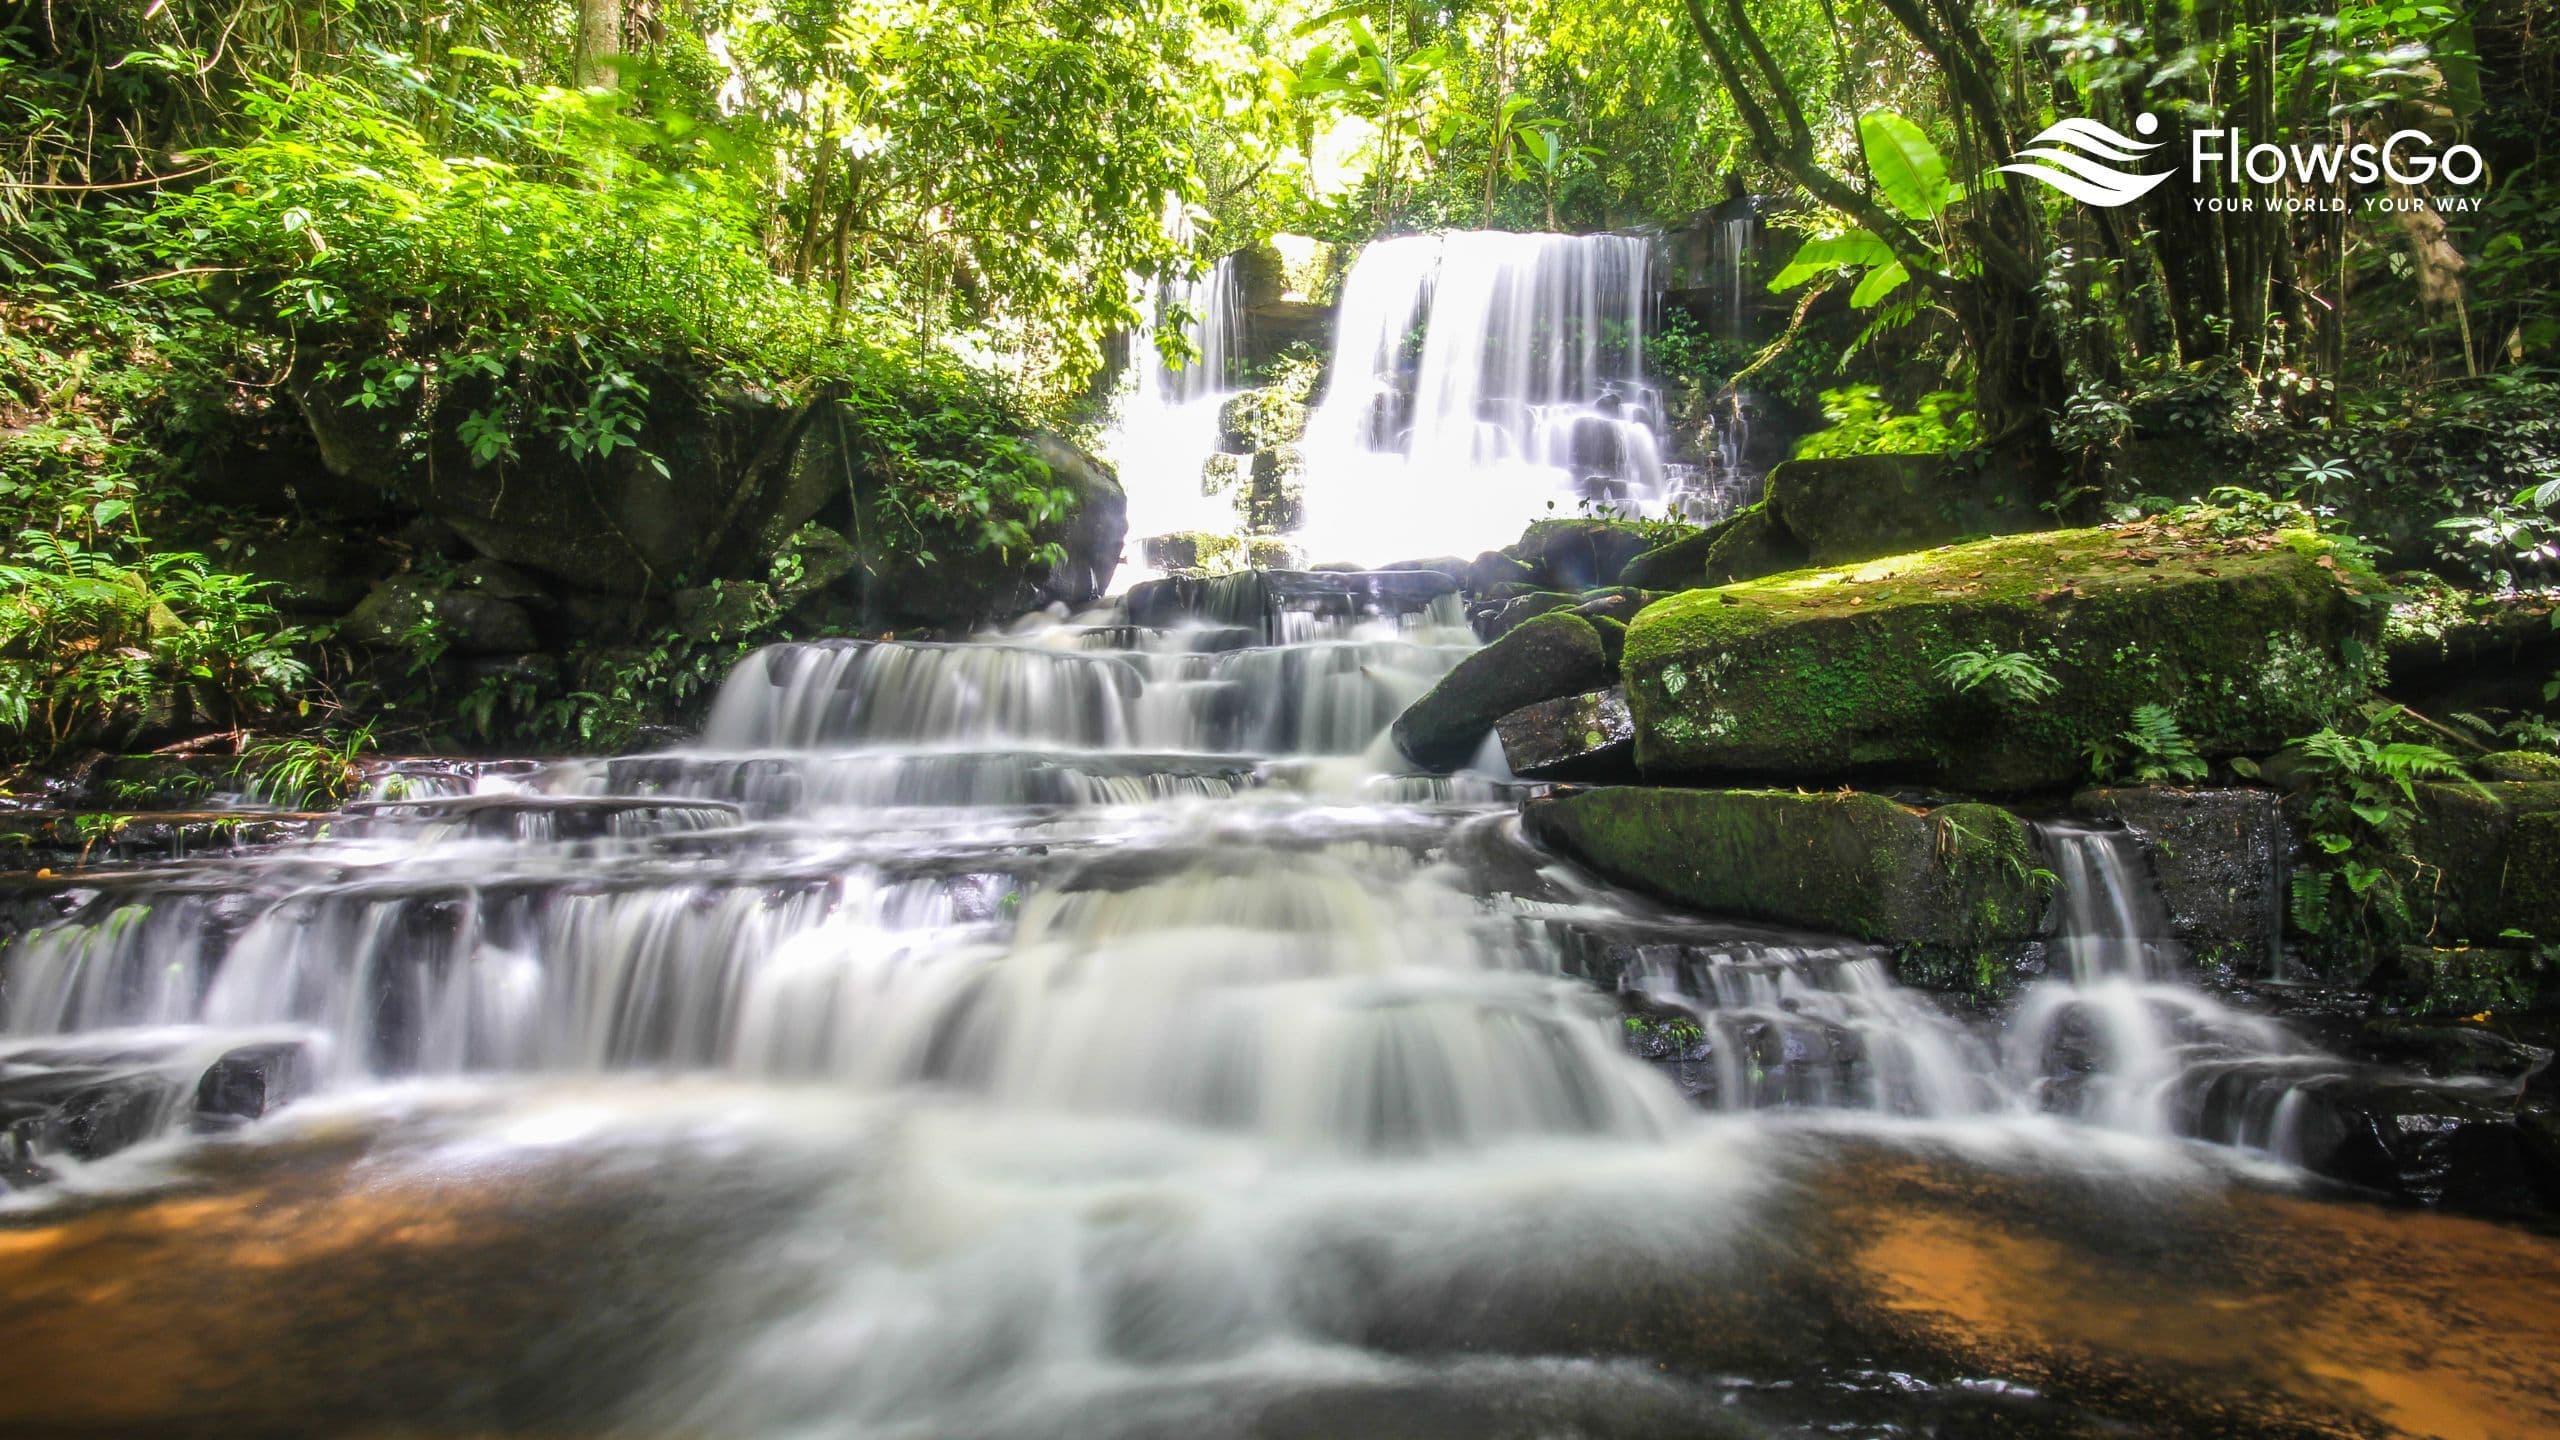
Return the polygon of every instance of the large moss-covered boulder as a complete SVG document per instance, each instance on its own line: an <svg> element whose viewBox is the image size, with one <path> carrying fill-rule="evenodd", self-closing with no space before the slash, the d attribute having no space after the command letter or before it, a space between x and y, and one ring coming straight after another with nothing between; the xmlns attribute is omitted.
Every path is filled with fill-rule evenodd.
<svg viewBox="0 0 2560 1440"><path fill-rule="evenodd" d="M1587 618L1563 610L1526 621L1462 662L1395 720L1391 734L1404 756L1428 770L1449 771L1465 765L1496 722L1507 714L1540 701L1595 689L1609 682L1611 671L1600 636Z"/></svg>
<svg viewBox="0 0 2560 1440"><path fill-rule="evenodd" d="M1898 948L1905 970L1987 988L2004 952L2039 935L2047 906L2031 835L2018 817L1992 805L1956 804L1923 811L1868 793L1693 790L1619 787L1531 799L1522 811L1532 837L1620 883L1700 911L1848 935Z"/></svg>
<svg viewBox="0 0 2560 1440"><path fill-rule="evenodd" d="M2311 533L2216 535L2201 524L2156 523L2012 536L1825 570L1804 570L1671 597L1644 610L1632 624L1624 664L1643 771L1656 778L1739 775L1812 781L1879 771L2005 792L2068 784L2087 775L2091 743L2117 744L2135 706L2165 704L2201 755L2260 753L2320 726L2367 686L2376 621L2361 592L2370 585ZM2022 653L2057 683L2048 697L1985 686L1959 691L1937 668L1959 651Z"/></svg>
<svg viewBox="0 0 2560 1440"><path fill-rule="evenodd" d="M1974 536L2004 534L2049 527L2053 520L2037 506L2047 479L2030 453L1972 451L1953 454L1908 455L1882 454L1791 460L1773 469L1767 479L1767 507L1772 519L1805 547L1812 563L1827 565L1894 554Z"/></svg>

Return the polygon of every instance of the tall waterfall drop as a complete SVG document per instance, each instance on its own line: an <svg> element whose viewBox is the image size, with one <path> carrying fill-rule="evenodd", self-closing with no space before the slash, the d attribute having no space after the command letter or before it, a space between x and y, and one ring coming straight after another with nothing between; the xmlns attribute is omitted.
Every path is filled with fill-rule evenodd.
<svg viewBox="0 0 2560 1440"><path fill-rule="evenodd" d="M1644 334L1652 294L1650 241L1640 236L1464 232L1383 239L1366 249L1346 280L1338 314L1331 380L1307 427L1304 544L1311 556L1381 563L1421 555L1476 552L1509 542L1525 521L1599 502L1633 511L1658 507L1663 492L1659 397L1644 379Z"/></svg>
<svg viewBox="0 0 2560 1440"><path fill-rule="evenodd" d="M1235 256L1219 259L1205 277L1170 281L1149 288L1142 307L1147 321L1131 338L1130 383L1102 449L1116 469L1129 504L1129 534L1133 539L1186 531L1224 532L1237 523L1231 505L1203 486L1203 463L1219 450L1223 409L1235 390L1242 349L1242 310ZM1178 327L1191 358L1168 363L1156 340L1168 325Z"/></svg>

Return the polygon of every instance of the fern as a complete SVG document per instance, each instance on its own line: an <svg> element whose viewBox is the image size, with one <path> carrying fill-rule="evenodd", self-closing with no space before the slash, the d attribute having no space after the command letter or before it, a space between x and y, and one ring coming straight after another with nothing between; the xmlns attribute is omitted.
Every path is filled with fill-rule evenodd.
<svg viewBox="0 0 2560 1440"><path fill-rule="evenodd" d="M2061 682L2026 652L2000 652L1982 648L1954 652L1937 662L1934 671L1960 694L1987 687L1999 697L2018 704L2032 704L2045 700L2060 690Z"/></svg>
<svg viewBox="0 0 2560 1440"><path fill-rule="evenodd" d="M2131 757L2130 775L2138 784L2191 783L2205 779L2208 766L2181 729L2171 709L2155 703L2137 706L2130 715L2130 728L2120 735Z"/></svg>
<svg viewBox="0 0 2560 1440"><path fill-rule="evenodd" d="M2289 910L2293 926L2304 935L2318 937L2326 932L2329 921L2329 892L2333 877L2329 871L2308 868L2294 870L2290 880Z"/></svg>

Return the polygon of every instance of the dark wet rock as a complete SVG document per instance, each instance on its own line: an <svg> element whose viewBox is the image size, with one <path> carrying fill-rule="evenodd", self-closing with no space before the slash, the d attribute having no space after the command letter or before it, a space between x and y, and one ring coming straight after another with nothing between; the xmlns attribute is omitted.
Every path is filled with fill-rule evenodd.
<svg viewBox="0 0 2560 1440"><path fill-rule="evenodd" d="M2338 1049L2372 1063L2405 1069L2433 1079L2484 1078L2521 1086L2548 1068L2554 1056L2551 1049L2517 1040L2475 1023L2431 1023L2395 1017L2371 1017L2334 1038Z"/></svg>
<svg viewBox="0 0 2560 1440"><path fill-rule="evenodd" d="M2014 948L2035 939L2043 925L2047 898L2034 879L2035 857L2027 827L2009 812L1988 805L1957 804L1922 813L1873 794L1624 788L1582 791L1529 800L1522 809L1531 836L1612 880L1698 911L1797 926L1894 946L1909 975L1992 990L2005 983Z"/></svg>
<svg viewBox="0 0 2560 1440"><path fill-rule="evenodd" d="M1486 551L1470 563L1461 576L1466 590L1471 594L1482 594L1502 585L1536 586L1537 569L1499 551Z"/></svg>
<svg viewBox="0 0 2560 1440"><path fill-rule="evenodd" d="M1622 688L1611 688L1534 703L1503 716L1495 727L1511 770L1523 776L1542 779L1604 781L1633 780L1633 723Z"/></svg>
<svg viewBox="0 0 2560 1440"><path fill-rule="evenodd" d="M1772 470L1767 479L1768 515L1804 547L1812 564L1824 566L1902 553L1969 538L2048 528L2052 519L2039 508L2041 476L2027 459L1992 459L1981 451L1952 455L1874 454L1788 461Z"/></svg>
<svg viewBox="0 0 2560 1440"><path fill-rule="evenodd" d="M2345 565L2310 533L2228 537L2158 523L2007 537L1827 571L1803 571L1673 596L1646 608L1632 624L1624 668L1638 728L1639 762L1650 777L1743 775L1809 782L1880 771L2003 792L2069 783L2086 774L2088 744L2116 739L2139 704L2168 704L2197 750L2208 757L2259 752L2320 726L2364 690L2373 619ZM2057 694L2026 705L1948 685L1935 668L1957 650L2030 651L2060 684Z"/></svg>
<svg viewBox="0 0 2560 1440"><path fill-rule="evenodd" d="M2279 951L2285 914L2284 864L2291 842L2278 795L2262 789L2189 789L2153 786L2100 788L2080 792L2071 803L2076 813L2125 825L2144 843L2174 935L2202 969L2263 974Z"/></svg>
<svg viewBox="0 0 2560 1440"><path fill-rule="evenodd" d="M1659 543L1661 526L1635 522L1593 519L1535 521L1510 549L1510 555L1536 572L1539 582L1557 590L1578 591L1616 584L1627 563Z"/></svg>
<svg viewBox="0 0 2560 1440"><path fill-rule="evenodd" d="M197 1084L194 1115L198 1129L212 1129L260 1118L311 1091L317 1080L316 1065L304 1045L292 1042L277 1042L239 1047L224 1054L207 1069Z"/></svg>
<svg viewBox="0 0 2560 1440"><path fill-rule="evenodd" d="M1478 602L1470 611L1471 625L1479 639L1488 642L1498 639L1524 623L1541 615L1575 608L1573 596L1551 591L1533 591L1525 594Z"/></svg>
<svg viewBox="0 0 2560 1440"><path fill-rule="evenodd" d="M0 1071L0 1122L9 1136L0 1153L19 1158L17 1169L53 1155L89 1162L103 1158L159 1134L172 1107L178 1084L149 1057L66 1055L55 1069L20 1057Z"/></svg>
<svg viewBox="0 0 2560 1440"><path fill-rule="evenodd" d="M2514 1215L2547 1213L2560 1200L2560 1138L2548 1111L2487 1090L2400 1079L2378 1071L2361 1073L2307 1086L2293 1102L2290 1141L2300 1162L2315 1173L2420 1204L2479 1213Z"/></svg>
<svg viewBox="0 0 2560 1440"><path fill-rule="evenodd" d="M1575 694L1606 684L1611 673L1599 634L1586 619L1570 614L1549 614L1527 621L1463 661L1396 719L1392 731L1396 746L1419 767L1443 772L1463 766L1498 720L1520 707L1555 697Z"/></svg>
<svg viewBox="0 0 2560 1440"><path fill-rule="evenodd" d="M459 654L507 654L535 650L540 642L530 614L516 602L470 589L437 587L416 577L396 577L378 584L341 622L340 634L357 643L383 649L402 649L416 643L413 637L426 633Z"/></svg>
<svg viewBox="0 0 2560 1440"><path fill-rule="evenodd" d="M2560 1009L2560 966L2547 962L2537 951L2510 945L2473 945L2469 946L2406 946L2384 958L2368 982L2384 1004L2407 1015L2434 1017L2528 1013Z"/></svg>

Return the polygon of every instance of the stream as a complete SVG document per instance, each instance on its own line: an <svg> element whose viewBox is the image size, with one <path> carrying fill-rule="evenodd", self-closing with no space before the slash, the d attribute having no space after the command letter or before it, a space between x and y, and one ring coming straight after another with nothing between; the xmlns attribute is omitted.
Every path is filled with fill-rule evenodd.
<svg viewBox="0 0 2560 1440"><path fill-rule="evenodd" d="M1245 573L949 643L809 641L748 654L688 745L621 758L402 763L307 840L17 884L0 895L0 1079L76 1118L0 1156L17 1188L0 1210L0 1432L35 1435L1210 1436L2520 1436L2560 1433L2560 1245L2525 1229L2371 1205L2317 1184L2291 1163L2306 1097L2346 1069L2283 1025L2197 988L2125 831L2054 820L2036 833L2062 894L2053 963L2009 1016L1972 1015L1900 982L1873 946L1670 911L1531 845L1497 746L1454 777L1413 774L1385 737L1394 717L1479 644L1445 575L1411 570ZM1481 459L1535 498L1565 474L1540 447L1607 449L1633 502L1664 486L1630 357L1589 356L1581 378L1431 379L1404 448L1310 490L1310 526L1413 552L1389 470ZM1543 323L1494 273L1631 279L1640 253L1614 242L1572 266L1539 238L1466 243L1481 325ZM1429 289L1402 240L1353 278L1370 347L1390 349ZM1539 405L1486 420L1472 383L1522 390ZM1559 305L1614 315L1617 292L1579 279ZM1521 513L1487 503L1467 523L1516 535ZM1356 443L1338 396L1314 443Z"/></svg>

